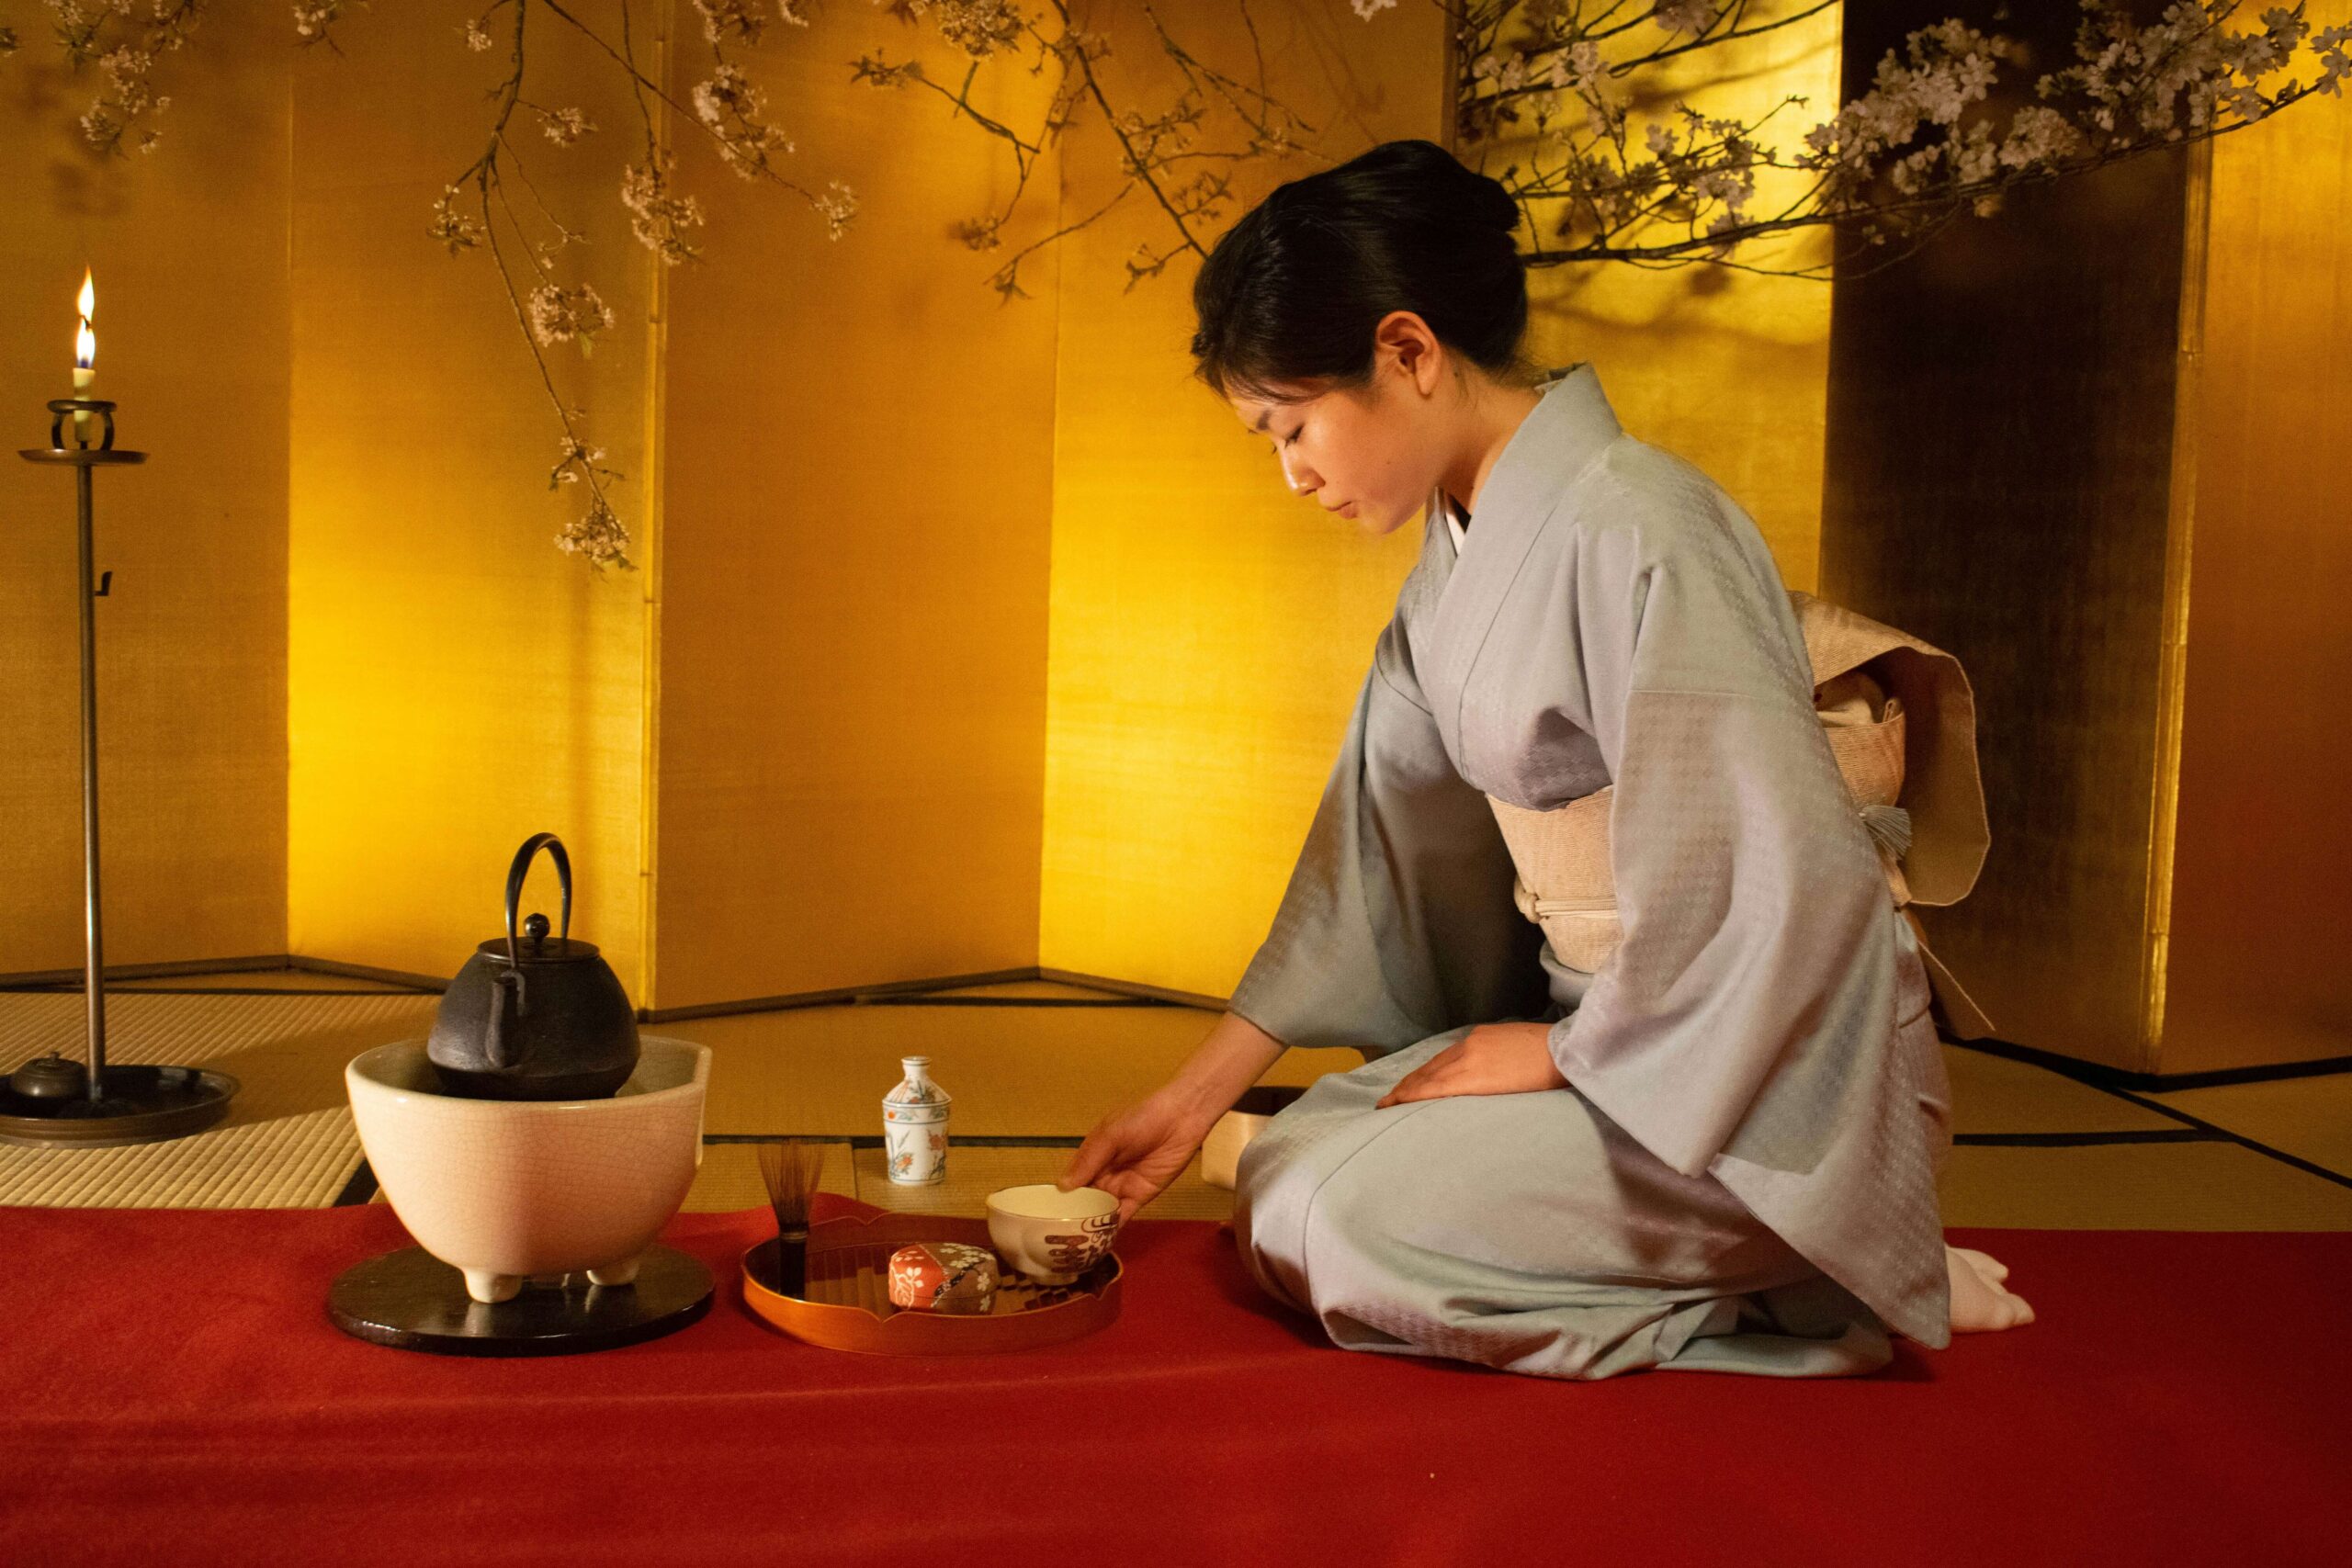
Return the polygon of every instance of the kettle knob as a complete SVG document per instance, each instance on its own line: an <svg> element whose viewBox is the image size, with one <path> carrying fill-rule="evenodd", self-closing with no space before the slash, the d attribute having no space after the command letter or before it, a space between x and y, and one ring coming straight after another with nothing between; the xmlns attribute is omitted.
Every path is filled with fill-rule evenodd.
<svg viewBox="0 0 2352 1568"><path fill-rule="evenodd" d="M550 922L543 913L534 912L525 920L525 934L535 949L542 945L550 930Z"/></svg>

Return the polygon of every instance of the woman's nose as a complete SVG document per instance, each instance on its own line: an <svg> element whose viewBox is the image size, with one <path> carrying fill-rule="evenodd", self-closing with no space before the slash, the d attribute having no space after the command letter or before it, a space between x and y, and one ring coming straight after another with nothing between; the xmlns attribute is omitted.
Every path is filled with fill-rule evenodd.
<svg viewBox="0 0 2352 1568"><path fill-rule="evenodd" d="M1285 453L1279 459L1284 481L1294 494L1304 495L1320 488L1320 479L1313 470L1303 464L1295 468L1289 455Z"/></svg>

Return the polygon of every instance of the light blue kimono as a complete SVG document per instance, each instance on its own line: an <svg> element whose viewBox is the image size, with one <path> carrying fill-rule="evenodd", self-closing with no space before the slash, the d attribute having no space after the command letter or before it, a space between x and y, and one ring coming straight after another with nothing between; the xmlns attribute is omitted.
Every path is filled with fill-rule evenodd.
<svg viewBox="0 0 2352 1568"><path fill-rule="evenodd" d="M1238 1167L1236 1235L1255 1277L1351 1348L1451 1357L1540 1375L1594 1378L1649 1366L1813 1376L1868 1371L1890 1359L1889 1328L1934 1347L1949 1340L1949 1301L1935 1180L1949 1142L1949 1100L1923 967L1814 713L1810 667L1793 609L1753 520L1694 467L1623 433L1589 365L1556 374L1491 469L1460 551L1433 498L1422 552L1377 643L1331 778L1271 931L1233 994L1230 1009L1290 1045L1358 1047L1367 1066L1321 1079L1250 1144ZM1612 784L1611 854L1623 944L1597 974L1564 965L1513 903L1511 856L1486 796L1542 811ZM1568 1089L1374 1106L1388 1089L1476 1023L1541 1020Z"/></svg>

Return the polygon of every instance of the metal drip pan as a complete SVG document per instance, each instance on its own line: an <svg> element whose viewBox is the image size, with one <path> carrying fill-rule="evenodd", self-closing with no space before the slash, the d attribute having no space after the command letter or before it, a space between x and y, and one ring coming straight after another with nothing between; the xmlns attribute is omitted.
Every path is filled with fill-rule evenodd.
<svg viewBox="0 0 2352 1568"><path fill-rule="evenodd" d="M175 1066L109 1065L104 1072L104 1097L94 1101L83 1094L27 1096L0 1081L0 1142L22 1145L106 1147L159 1142L199 1131L223 1119L241 1085L232 1076L208 1069Z"/></svg>

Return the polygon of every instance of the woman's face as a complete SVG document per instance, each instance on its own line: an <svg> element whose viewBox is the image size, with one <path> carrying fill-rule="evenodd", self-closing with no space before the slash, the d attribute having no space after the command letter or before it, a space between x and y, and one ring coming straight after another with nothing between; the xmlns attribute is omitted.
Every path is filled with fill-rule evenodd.
<svg viewBox="0 0 2352 1568"><path fill-rule="evenodd" d="M1384 355L1367 387L1326 390L1293 402L1236 395L1229 401L1245 426L1271 442L1286 489L1346 519L1372 536L1387 534L1420 512L1445 463L1430 399L1418 394L1411 377Z"/></svg>

